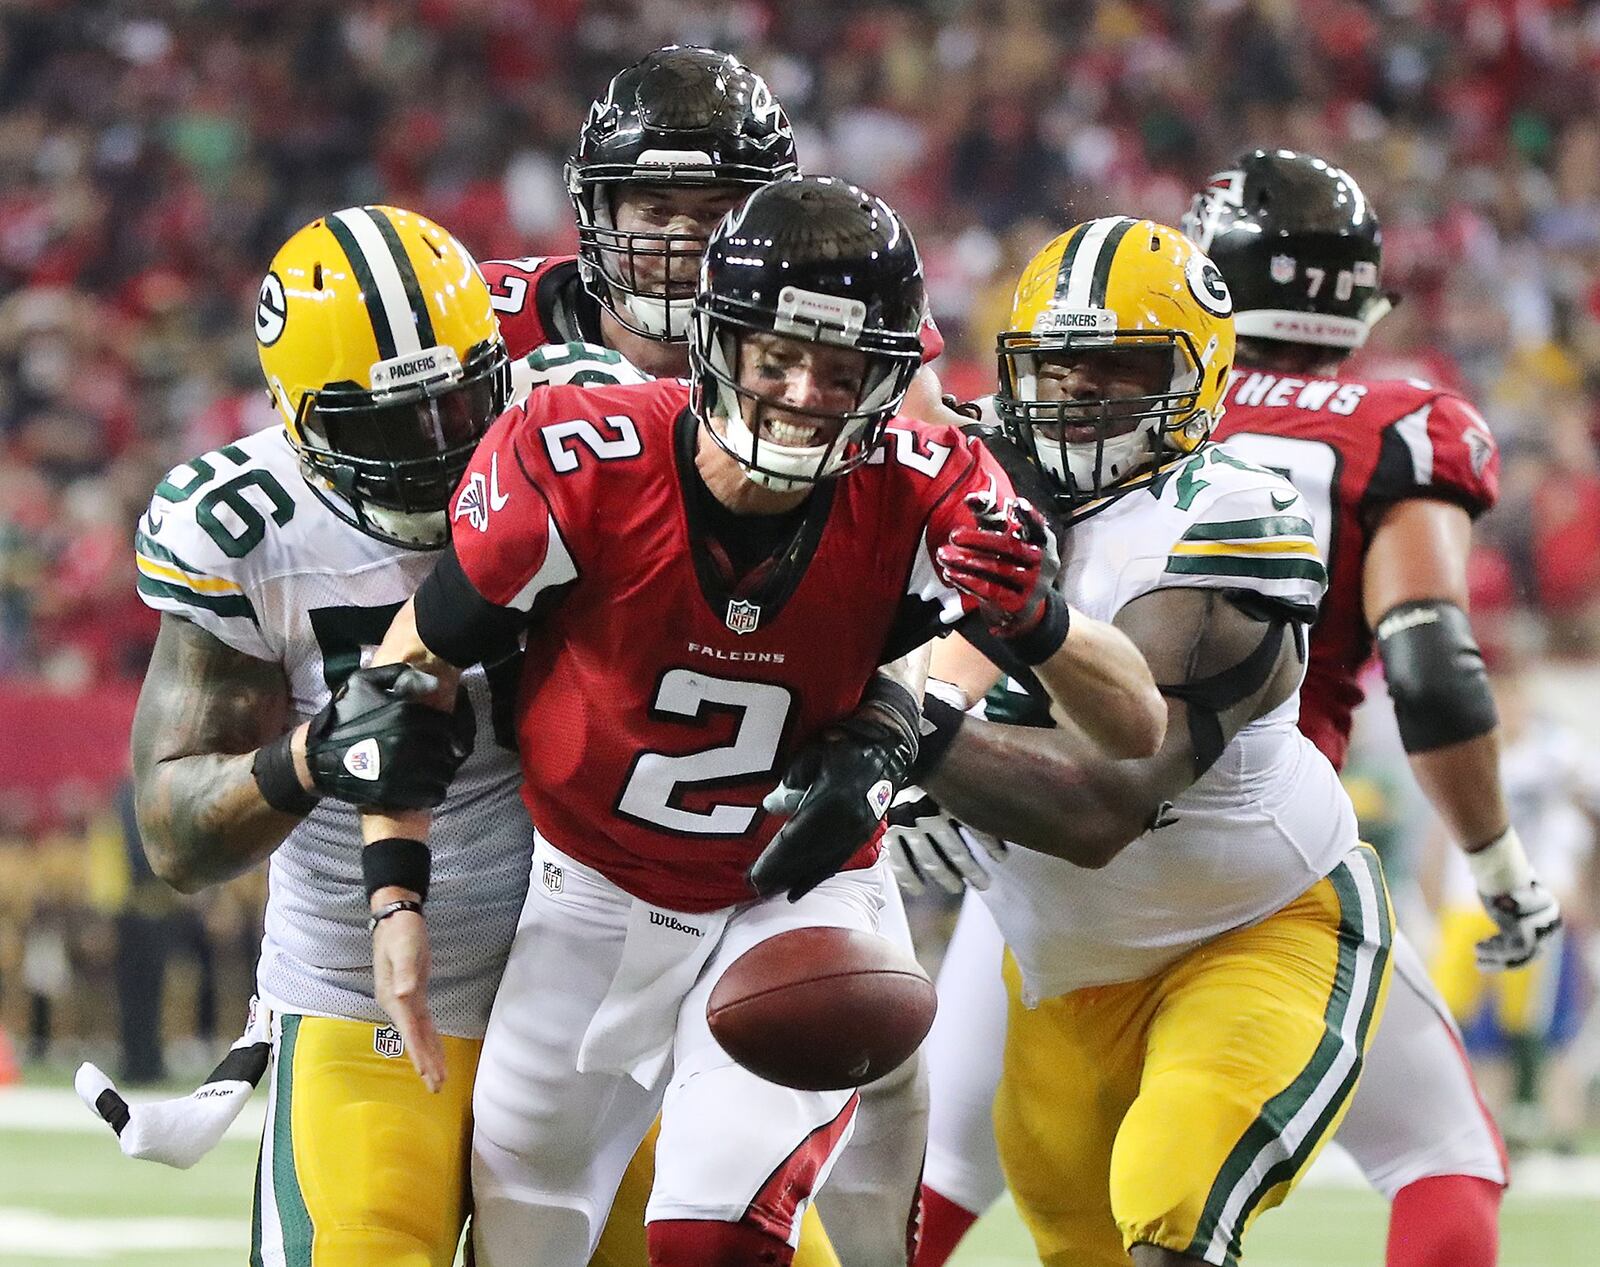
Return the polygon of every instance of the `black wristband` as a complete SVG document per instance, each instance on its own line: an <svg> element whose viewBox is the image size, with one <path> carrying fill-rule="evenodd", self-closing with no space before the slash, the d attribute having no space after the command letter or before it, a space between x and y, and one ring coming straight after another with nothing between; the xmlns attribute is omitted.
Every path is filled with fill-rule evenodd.
<svg viewBox="0 0 1600 1267"><path fill-rule="evenodd" d="M318 805L321 798L319 794L305 790L296 771L291 746L293 730L258 749L252 763L251 772L263 800L275 811L303 817Z"/></svg>
<svg viewBox="0 0 1600 1267"><path fill-rule="evenodd" d="M920 741L917 757L907 774L907 783L920 783L936 769L967 718L967 714L933 695L927 695L923 701Z"/></svg>
<svg viewBox="0 0 1600 1267"><path fill-rule="evenodd" d="M1039 621L1028 632L1012 638L1005 638L1006 645L1020 659L1030 667L1045 663L1064 643L1070 630L1070 607L1058 591L1052 590L1046 594L1044 611Z"/></svg>
<svg viewBox="0 0 1600 1267"><path fill-rule="evenodd" d="M363 877L368 898L386 886L394 886L416 892L423 901L427 897L431 872L431 852L425 842L411 838L393 837L368 844L361 851Z"/></svg>
<svg viewBox="0 0 1600 1267"><path fill-rule="evenodd" d="M387 904L383 907L369 915L368 924L369 934L375 930L378 924L393 915L407 911L415 912L421 914L423 910L423 903L416 901L402 899Z"/></svg>
<svg viewBox="0 0 1600 1267"><path fill-rule="evenodd" d="M862 707L874 706L883 714L887 714L898 723L912 755L918 750L920 733L921 710L918 699L904 686L880 673L875 673L863 694Z"/></svg>

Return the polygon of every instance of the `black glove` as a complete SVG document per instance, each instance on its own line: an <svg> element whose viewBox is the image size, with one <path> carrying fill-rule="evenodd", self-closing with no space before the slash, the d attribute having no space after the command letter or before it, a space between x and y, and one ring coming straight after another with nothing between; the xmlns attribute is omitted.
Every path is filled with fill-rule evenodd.
<svg viewBox="0 0 1600 1267"><path fill-rule="evenodd" d="M791 815L749 870L749 883L764 898L786 890L792 903L831 876L872 839L891 802L895 786L904 781L918 748L915 733L876 714L855 714L823 734L797 754L778 786L762 804L770 812Z"/></svg>
<svg viewBox="0 0 1600 1267"><path fill-rule="evenodd" d="M356 806L387 809L432 809L442 803L455 773L473 748L474 720L464 690L459 690L454 713L446 713L419 700L437 685L429 675L404 664L391 664L354 671L325 708L312 719L307 733L306 758L315 785L322 794Z"/></svg>

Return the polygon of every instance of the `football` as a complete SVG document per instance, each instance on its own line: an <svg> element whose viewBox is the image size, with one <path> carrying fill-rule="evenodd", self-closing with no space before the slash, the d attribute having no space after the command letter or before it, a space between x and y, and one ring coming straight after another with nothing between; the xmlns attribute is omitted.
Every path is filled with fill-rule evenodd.
<svg viewBox="0 0 1600 1267"><path fill-rule="evenodd" d="M801 1090L827 1090L861 1086L893 1070L913 1054L932 1025L937 1001L933 983L911 955L879 935L836 927L808 927L783 932L758 944L735 960L714 987L706 1008L711 1033L737 1063L766 1080Z"/></svg>

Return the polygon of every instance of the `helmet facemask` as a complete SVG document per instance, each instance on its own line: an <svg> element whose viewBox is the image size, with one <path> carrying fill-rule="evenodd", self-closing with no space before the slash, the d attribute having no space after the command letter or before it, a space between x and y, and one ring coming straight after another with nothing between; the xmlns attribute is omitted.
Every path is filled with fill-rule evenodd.
<svg viewBox="0 0 1600 1267"><path fill-rule="evenodd" d="M1059 509L1070 514L1099 499L1145 485L1168 459L1183 454L1208 435L1214 420L1198 407L1204 369L1214 348L1201 355L1189 333L1182 330L1118 330L1100 333L1035 334L1016 330L1002 334L998 340L1000 389L995 396L996 409L1006 430L1057 490ZM1069 369L1077 361L1093 362L1089 385L1109 383L1130 388L1112 395L1078 391L1067 377L1050 373L1051 367ZM1159 390L1138 392L1134 385L1159 383ZM1181 431L1186 444L1172 442Z"/></svg>
<svg viewBox="0 0 1600 1267"><path fill-rule="evenodd" d="M716 443L740 464L750 481L774 491L794 491L844 474L868 460L881 442L887 423L895 416L921 362L918 336L862 330L859 302L787 289L780 293L776 314L734 300L705 298L695 305L689 350L693 408ZM764 352L748 342L759 335L776 341L768 349L780 363L789 356L802 356L806 344L851 351L859 358L848 408L820 409L788 404L744 383L741 365ZM810 425L816 428L810 444L797 431Z"/></svg>
<svg viewBox="0 0 1600 1267"><path fill-rule="evenodd" d="M682 343L687 339L699 267L710 234L668 232L661 229L627 229L617 226L619 201L631 190L658 189L662 198L671 199L676 191L729 192L730 209L750 190L767 182L771 175L759 169L712 164L704 154L685 153L674 157L681 160L634 164L592 164L580 170L571 164L567 177L578 224L580 276L586 289L627 331L655 342Z"/></svg>
<svg viewBox="0 0 1600 1267"><path fill-rule="evenodd" d="M448 539L447 505L480 439L504 409L509 393L509 366L503 344L497 340L472 349L464 366L447 346L427 350L440 369L425 380L385 390L351 383L329 385L301 397L294 429L308 474L339 496L335 511L363 532L390 543L415 548L438 548Z"/></svg>

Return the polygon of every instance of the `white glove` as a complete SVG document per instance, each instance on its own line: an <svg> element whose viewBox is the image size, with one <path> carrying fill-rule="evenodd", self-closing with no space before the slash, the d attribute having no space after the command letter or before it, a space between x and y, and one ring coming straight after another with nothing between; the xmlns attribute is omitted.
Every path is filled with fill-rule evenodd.
<svg viewBox="0 0 1600 1267"><path fill-rule="evenodd" d="M1476 944L1478 967L1488 970L1501 970L1519 967L1532 961L1562 925L1557 899L1538 881L1515 830L1511 828L1484 848L1465 854L1481 900L1500 931Z"/></svg>
<svg viewBox="0 0 1600 1267"><path fill-rule="evenodd" d="M73 1084L85 1106L109 1125L117 1135L122 1154L186 1170L214 1147L237 1117L267 1069L271 1051L271 1013L252 996L245 1033L231 1045L229 1053L196 1091L178 1098L130 1104L121 1095L112 1080L92 1063L81 1064Z"/></svg>
<svg viewBox="0 0 1600 1267"><path fill-rule="evenodd" d="M898 882L909 893L923 893L932 882L949 893L960 893L967 884L980 891L988 888L991 880L982 857L998 863L1008 850L1004 840L968 827L947 813L919 787L909 786L899 791L888 812L888 825L883 840Z"/></svg>

